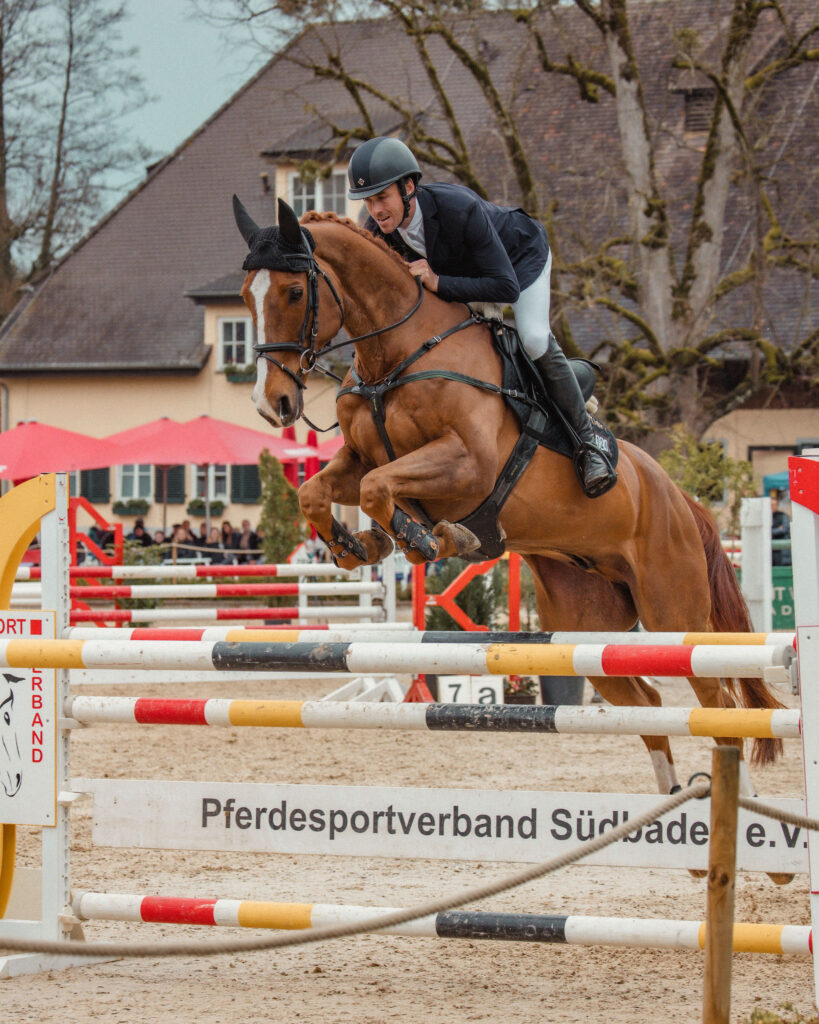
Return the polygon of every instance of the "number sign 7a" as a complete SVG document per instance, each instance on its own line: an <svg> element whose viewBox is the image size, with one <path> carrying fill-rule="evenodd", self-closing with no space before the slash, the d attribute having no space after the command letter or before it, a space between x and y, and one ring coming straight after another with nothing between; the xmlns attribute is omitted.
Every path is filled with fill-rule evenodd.
<svg viewBox="0 0 819 1024"><path fill-rule="evenodd" d="M438 676L438 698L440 702L471 704L503 704L503 677L495 677L460 675Z"/></svg>

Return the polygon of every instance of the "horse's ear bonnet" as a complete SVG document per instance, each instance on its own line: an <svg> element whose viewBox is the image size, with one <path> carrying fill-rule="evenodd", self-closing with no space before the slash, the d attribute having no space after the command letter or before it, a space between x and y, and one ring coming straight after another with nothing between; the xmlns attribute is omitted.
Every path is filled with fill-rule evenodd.
<svg viewBox="0 0 819 1024"><path fill-rule="evenodd" d="M246 271L263 269L298 272L308 270L313 261L314 240L310 232L300 226L295 213L280 197L278 201L278 215L279 225L266 228L258 227L235 194L233 200L234 215L240 232L250 248L250 252L243 262L242 268Z"/></svg>

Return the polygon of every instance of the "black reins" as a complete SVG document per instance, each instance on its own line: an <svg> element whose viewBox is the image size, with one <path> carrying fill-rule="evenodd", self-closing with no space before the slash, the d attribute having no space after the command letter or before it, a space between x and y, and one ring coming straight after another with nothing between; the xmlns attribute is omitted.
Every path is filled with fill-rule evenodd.
<svg viewBox="0 0 819 1024"><path fill-rule="evenodd" d="M345 311L341 300L329 276L319 265L312 253L302 257L307 280L307 300L299 340L295 342L282 342L254 344L253 350L290 377L301 391L307 387L303 379L315 368L340 381L335 374L317 365L318 353L316 345L319 328L319 308L318 277L323 277L339 309L340 321L336 333L341 330L345 322ZM410 310L395 323L323 348L321 352L325 354L347 345L368 339L402 326L418 311L423 300L423 285L417 278L418 298ZM295 351L300 353L298 374L268 353L278 351ZM309 252L309 246L305 239L305 246Z"/></svg>
<svg viewBox="0 0 819 1024"><path fill-rule="evenodd" d="M447 379L468 384L474 387L519 400L531 406L539 407L528 395L521 391L505 388L455 371L432 369L404 375L406 369L446 338L472 325L491 322L477 312L470 311L470 316L442 333L425 341L410 355L393 368L384 379L372 384L367 383L351 368L354 384L339 390L337 398L351 393L367 400L381 439L390 460L395 460L396 456L386 428L385 394L404 384L425 379ZM345 312L340 298L328 274L319 266L305 235L305 252L294 257L298 265L289 269L304 269L307 276L307 300L299 341L255 344L253 348L255 352L286 373L302 391L307 387L303 379L315 368L339 382L339 377L317 363L318 355L316 344L319 327L319 306L318 279L319 275L325 280L338 307L341 317L339 331L345 322ZM389 332L407 323L422 305L424 289L420 279L416 278L418 297L411 309L397 321L366 333L323 348L321 354ZM300 353L299 369L297 374L268 353L276 351L295 351ZM302 418L313 428L322 432L333 428L337 423L327 428L316 427L302 412Z"/></svg>

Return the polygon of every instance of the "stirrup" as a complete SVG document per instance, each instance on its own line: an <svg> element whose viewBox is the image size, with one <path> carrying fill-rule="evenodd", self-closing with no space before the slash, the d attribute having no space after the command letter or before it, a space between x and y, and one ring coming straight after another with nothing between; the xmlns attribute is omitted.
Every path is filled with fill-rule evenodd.
<svg viewBox="0 0 819 1024"><path fill-rule="evenodd" d="M607 455L594 445L583 443L580 448L575 451L573 459L576 474L586 496L590 498L598 498L613 488L618 480L618 476ZM591 486L587 485L584 474L583 461L588 454L593 454L601 458L608 470L607 475Z"/></svg>

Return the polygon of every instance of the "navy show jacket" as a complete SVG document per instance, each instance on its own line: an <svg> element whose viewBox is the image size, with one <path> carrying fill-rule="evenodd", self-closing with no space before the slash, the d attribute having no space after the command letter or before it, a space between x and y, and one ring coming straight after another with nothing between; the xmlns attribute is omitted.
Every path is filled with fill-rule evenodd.
<svg viewBox="0 0 819 1024"><path fill-rule="evenodd" d="M549 252L545 228L521 209L496 205L485 200L465 186L445 182L418 186L416 196L422 212L428 263L439 278L438 296L449 301L510 303L516 301L521 291L533 283L545 266ZM381 232L373 218L368 218L365 227L409 260L423 258L409 247L397 230L386 235Z"/></svg>

